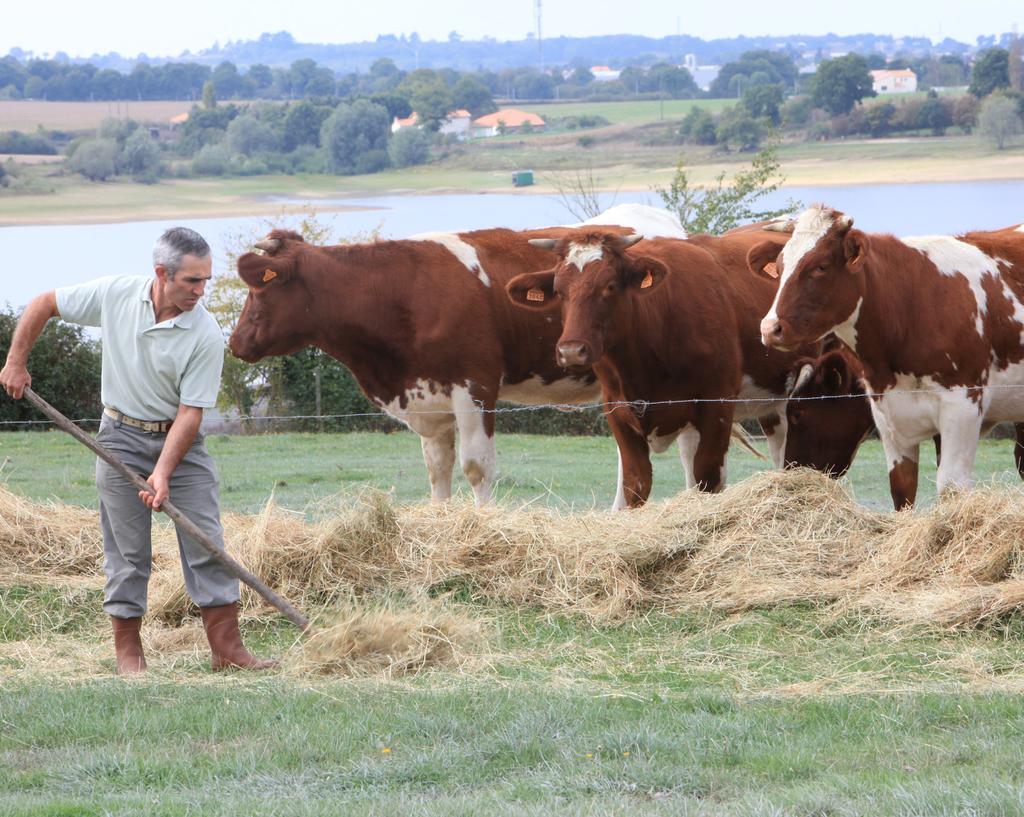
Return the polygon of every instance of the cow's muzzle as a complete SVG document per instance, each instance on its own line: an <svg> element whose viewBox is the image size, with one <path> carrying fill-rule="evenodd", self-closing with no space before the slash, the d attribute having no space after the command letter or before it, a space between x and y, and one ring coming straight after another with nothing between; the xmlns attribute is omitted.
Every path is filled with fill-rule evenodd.
<svg viewBox="0 0 1024 817"><path fill-rule="evenodd" d="M777 318L765 318L761 323L760 327L762 343L767 347L787 351L794 346L790 339L791 329L787 322Z"/></svg>
<svg viewBox="0 0 1024 817"><path fill-rule="evenodd" d="M558 343L556 350L556 358L559 365L566 368L590 367L594 361L590 346L584 341L568 341Z"/></svg>

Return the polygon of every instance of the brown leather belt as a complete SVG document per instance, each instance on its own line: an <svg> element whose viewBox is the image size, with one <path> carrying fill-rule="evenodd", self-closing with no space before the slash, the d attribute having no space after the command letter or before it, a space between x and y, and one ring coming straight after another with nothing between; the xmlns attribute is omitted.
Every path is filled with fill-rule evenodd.
<svg viewBox="0 0 1024 817"><path fill-rule="evenodd" d="M150 433L166 433L172 427L173 420L153 421L148 421L136 419L123 414L119 411L110 407L104 407L103 411L105 415L125 425Z"/></svg>

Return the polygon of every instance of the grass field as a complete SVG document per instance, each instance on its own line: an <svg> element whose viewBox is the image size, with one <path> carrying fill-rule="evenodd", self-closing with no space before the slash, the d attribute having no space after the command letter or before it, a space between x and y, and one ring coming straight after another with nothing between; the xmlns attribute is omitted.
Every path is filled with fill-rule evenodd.
<svg viewBox="0 0 1024 817"><path fill-rule="evenodd" d="M0 129L33 132L40 127L49 130L80 131L95 129L107 118L130 118L145 124L166 124L174 116L188 112L195 102L189 101L113 101L91 102L60 102L25 100L0 100Z"/></svg>
<svg viewBox="0 0 1024 817"><path fill-rule="evenodd" d="M489 622L489 648L458 669L437 669L412 677L339 678L273 672L257 677L211 675L201 645L153 662L145 678L114 679L97 581L17 580L17 565L0 564L0 813L13 817L150 814L165 817L384 815L695 815L748 817L870 815L1015 815L1024 803L1020 750L1024 729L1023 618L1014 614L982 627L953 631L828 612L806 604L775 605L729 614L709 610L671 615L653 610L615 625L595 624L575 616L453 597L458 609ZM389 489L400 503L421 502L427 483L414 434L287 435L209 438L221 472L225 510L256 511L273 492L282 506L300 509L336 492L369 485ZM562 509L604 507L610 499L615 467L610 439L499 436L500 504L511 508L531 501ZM0 434L0 459L5 487L25 496L93 506L92 455L64 434L49 432ZM850 483L862 502L882 507L886 491L877 443L871 442L856 462ZM246 624L247 641L262 653L280 655L292 646L294 630L263 616ZM983 442L977 476L1016 486L1010 440ZM674 454L656 458L656 496L674 494L682 478ZM733 482L764 466L746 454L734 453L729 469ZM0 549L11 530L0 526Z"/></svg>
<svg viewBox="0 0 1024 817"><path fill-rule="evenodd" d="M871 815L1016 815L1024 803L1020 745L1024 730L1024 666L1020 650L1024 619L1014 614L986 627L952 632L826 612L805 604L776 605L727 615L710 610L671 615L653 610L613 626L531 608L453 599L459 609L488 621L490 648L459 669L430 671L411 678L334 678L272 672L260 677L210 675L201 644L155 661L145 678L115 679L96 583L16 582L16 565L4 564L0 594L0 813L10 817L148 814L160 817L391 815L693 815L749 817ZM209 443L222 470L225 510L253 510L274 490L283 505L299 508L346 485L393 486L399 502L422 501L426 483L415 436L403 434L216 436ZM614 469L609 440L507 436L499 441L504 505L535 501L559 507L605 505ZM78 442L56 432L0 434L5 485L27 496L91 505L91 458ZM266 616L247 623L247 641L262 653L282 654L294 643L294 630ZM860 498L881 503L878 443L869 443L850 479ZM1012 484L1010 440L984 442L978 472ZM664 498L679 482L675 457L658 457L657 491ZM761 466L743 454L731 462L735 479ZM94 669L83 677L68 669L84 661Z"/></svg>
<svg viewBox="0 0 1024 817"><path fill-rule="evenodd" d="M339 493L351 496L366 486L391 492L398 503L422 502L430 495L418 437L409 431L390 434L280 434L249 436L213 435L206 441L221 470L223 508L253 514L273 495L280 506L299 511ZM497 441L499 476L495 491L500 503L513 506L532 502L569 511L609 507L615 495L616 463L614 442L608 437L566 437L498 434ZM26 497L92 506L95 502L92 454L62 431L0 433L0 479L11 490ZM884 458L878 441L866 442L846 479L858 501L876 510L888 510L890 502ZM980 484L1020 485L1012 455L1013 440L982 440L975 475ZM683 488L683 473L675 447L654 458L654 499L668 498ZM769 466L735 445L729 453L728 470L730 485ZM934 453L922 447L920 502L927 507L936 499ZM456 467L455 487L468 497L472 493Z"/></svg>

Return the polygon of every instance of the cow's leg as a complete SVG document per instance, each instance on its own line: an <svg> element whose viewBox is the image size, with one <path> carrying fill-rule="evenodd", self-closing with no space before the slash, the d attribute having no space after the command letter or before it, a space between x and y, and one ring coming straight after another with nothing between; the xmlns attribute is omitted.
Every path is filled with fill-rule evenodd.
<svg viewBox="0 0 1024 817"><path fill-rule="evenodd" d="M982 418L976 404L965 400L963 405L952 409L946 405L939 417L939 430L942 441L942 455L936 475L936 487L940 496L947 490L958 488L970 488L973 482L973 468L982 426Z"/></svg>
<svg viewBox="0 0 1024 817"><path fill-rule="evenodd" d="M877 401L871 401L872 414L882 443L888 469L890 488L894 509L901 510L912 507L915 501L918 484L920 440L909 439L897 433Z"/></svg>
<svg viewBox="0 0 1024 817"><path fill-rule="evenodd" d="M700 440L700 433L692 424L687 424L678 437L678 447L685 475L687 490L696 487L697 482L694 470L694 463Z"/></svg>
<svg viewBox="0 0 1024 817"><path fill-rule="evenodd" d="M644 504L650 495L653 479L653 471L650 459L648 440L632 426L619 416L619 410L612 410L606 417L618 447L620 468L619 488L613 511L623 507L638 507ZM625 505L619 505L619 493Z"/></svg>
<svg viewBox="0 0 1024 817"><path fill-rule="evenodd" d="M479 404L465 387L453 388L452 401L458 429L460 462L463 472L473 489L477 506L491 501L496 467L496 456L494 440L494 402Z"/></svg>
<svg viewBox="0 0 1024 817"><path fill-rule="evenodd" d="M1018 472L1022 479L1024 479L1024 423L1014 423L1015 434L1014 457Z"/></svg>
<svg viewBox="0 0 1024 817"><path fill-rule="evenodd" d="M452 496L452 475L455 459L455 425L451 424L437 430L432 436L422 435L420 438L424 461L427 467L431 486L431 497L434 502L445 502Z"/></svg>
<svg viewBox="0 0 1024 817"><path fill-rule="evenodd" d="M785 468L785 460L786 440L788 427L785 404L783 403L781 408L774 413L765 417L759 418L759 423L766 438L770 458L775 468L780 469Z"/></svg>
<svg viewBox="0 0 1024 817"><path fill-rule="evenodd" d="M696 424L700 437L694 461L694 474L699 490L716 493L724 489L726 480L726 454L730 442L733 419L733 407L729 404L716 404L710 403L701 407Z"/></svg>

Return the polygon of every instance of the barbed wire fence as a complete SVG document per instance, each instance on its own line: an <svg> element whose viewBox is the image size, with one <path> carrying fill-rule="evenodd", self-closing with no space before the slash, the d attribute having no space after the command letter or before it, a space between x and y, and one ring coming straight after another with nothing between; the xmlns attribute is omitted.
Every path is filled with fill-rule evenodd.
<svg viewBox="0 0 1024 817"><path fill-rule="evenodd" d="M719 398L694 398L654 401L641 400L627 401L605 401L585 403L561 403L503 406L487 409L480 405L474 409L459 410L454 408L410 409L403 410L402 416L477 414L509 414L550 410L581 413L598 411L609 413L620 408L628 408L642 418L650 408L677 405L720 404L777 404L783 402L816 402L842 400L859 400L921 395L935 396L950 392L961 392L972 399L980 400L984 392L1000 390L1024 390L1024 384L993 384L989 385L892 390L888 391L805 396L783 396ZM268 423L279 422L341 420L383 416L400 419L391 413L382 411L327 414L263 415L259 414L225 415L221 418L225 423L248 422ZM53 421L48 419L32 420L0 420L0 426L52 425ZM101 417L72 419L78 425L99 424Z"/></svg>

